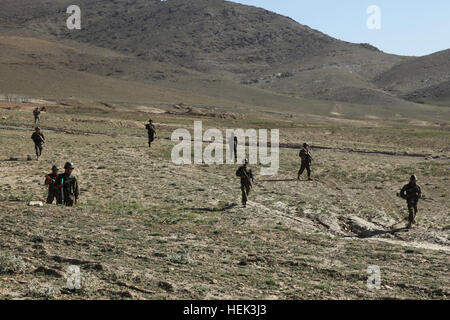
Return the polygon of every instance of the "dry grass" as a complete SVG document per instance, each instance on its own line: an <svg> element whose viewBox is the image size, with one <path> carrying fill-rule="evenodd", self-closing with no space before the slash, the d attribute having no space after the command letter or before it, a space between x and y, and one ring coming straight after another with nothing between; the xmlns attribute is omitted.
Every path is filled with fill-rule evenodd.
<svg viewBox="0 0 450 320"><path fill-rule="evenodd" d="M165 139L177 125L192 128L193 118L158 114L159 137L151 150L146 145L146 133L136 124L143 123L140 112L62 114L56 108L43 116L43 127L50 126L56 129L75 130L76 134L46 132L48 143L41 161L26 161L26 154L32 154L33 148L29 131L0 129L3 150L0 165L0 251L9 258L0 264L7 272L0 275L0 296L4 299L91 299L95 298L118 299L352 299L386 298L447 299L449 292L448 266L449 238L448 160L444 160L374 154L370 155L313 149L315 181L292 181L298 170L298 152L294 149L281 149L280 170L276 177L258 177L247 209L241 209L239 183L234 175L235 166L175 166L170 160L171 141ZM325 126L322 118L302 128L302 122L286 123L274 116L248 123L247 119L204 119L204 127L279 127L284 143L297 143L306 139L321 144L386 151L406 149L391 142L381 142L386 135L394 137L398 143L409 141L422 152L449 155L441 148L449 136L439 127L377 127L380 123L373 121L373 129L351 126L351 122L338 128L331 124ZM80 205L71 209L47 205L42 208L27 207L27 201L45 196L44 176L53 164L62 165L67 160L74 161L81 186ZM405 203L394 196L412 171L418 175L426 197L420 202L419 225L411 231L390 232L389 226L406 216ZM29 113L0 110L1 125L30 126ZM83 278L82 290L66 290L67 268L70 264L80 266ZM381 266L382 290L369 291L366 286L367 266L375 264ZM420 137L435 143L420 150ZM17 269L15 261L23 261L28 267ZM410 140L411 130L421 134ZM16 156L19 161L8 161L10 156Z"/></svg>

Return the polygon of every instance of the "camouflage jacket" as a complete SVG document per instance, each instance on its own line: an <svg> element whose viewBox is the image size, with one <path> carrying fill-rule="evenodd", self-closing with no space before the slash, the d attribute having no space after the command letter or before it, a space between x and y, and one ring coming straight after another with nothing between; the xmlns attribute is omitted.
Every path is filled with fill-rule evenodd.
<svg viewBox="0 0 450 320"><path fill-rule="evenodd" d="M307 163L311 163L312 159L311 155L308 149L302 148L299 153L299 157L300 157L302 162Z"/></svg>
<svg viewBox="0 0 450 320"><path fill-rule="evenodd" d="M246 183L251 184L252 181L254 177L253 178L252 170L247 168L246 166L241 166L237 169L236 174L236 176L240 177L242 182Z"/></svg>
<svg viewBox="0 0 450 320"><path fill-rule="evenodd" d="M63 183L64 198L70 198L75 197L73 198L78 199L79 194L79 190L77 178L75 175L70 175L70 176L65 173L63 173L58 175L56 179L56 185L57 185L59 189L62 181Z"/></svg>
<svg viewBox="0 0 450 320"><path fill-rule="evenodd" d="M49 187L49 192L57 192L58 190L59 189L57 184L56 183L57 174L49 173L45 178L45 185L48 185ZM47 179L48 176L51 180Z"/></svg>
<svg viewBox="0 0 450 320"><path fill-rule="evenodd" d="M413 200L417 201L421 196L421 190L420 186L416 184L409 183L405 185L404 185L400 192L400 197L409 201L409 200Z"/></svg>
<svg viewBox="0 0 450 320"><path fill-rule="evenodd" d="M45 142L45 138L43 134L41 133L34 132L31 137L31 138L34 142L36 144L40 144Z"/></svg>
<svg viewBox="0 0 450 320"><path fill-rule="evenodd" d="M154 125L146 124L146 130L148 131L148 135L150 136L154 136L156 132L156 129Z"/></svg>

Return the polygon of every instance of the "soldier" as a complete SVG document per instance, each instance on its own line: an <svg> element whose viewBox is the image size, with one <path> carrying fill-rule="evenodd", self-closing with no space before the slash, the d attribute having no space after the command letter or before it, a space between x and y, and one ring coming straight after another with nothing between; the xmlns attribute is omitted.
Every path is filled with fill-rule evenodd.
<svg viewBox="0 0 450 320"><path fill-rule="evenodd" d="M58 197L58 187L56 183L56 180L58 173L59 170L55 164L52 168L52 173L49 174L45 176L45 185L48 185L49 187L48 191L48 195L46 203L48 204L52 204L54 199Z"/></svg>
<svg viewBox="0 0 450 320"><path fill-rule="evenodd" d="M418 211L417 206L418 201L421 197L421 189L419 185L417 185L417 178L415 175L411 175L409 184L404 185L399 194L399 196L407 201L407 205L409 213L408 222L407 228L410 229L412 225L416 223L415 217Z"/></svg>
<svg viewBox="0 0 450 320"><path fill-rule="evenodd" d="M36 107L33 111L34 118L35 124L38 122L40 123L40 111L38 107Z"/></svg>
<svg viewBox="0 0 450 320"><path fill-rule="evenodd" d="M151 146L151 145L154 140L156 133L156 129L154 125L153 124L152 120L150 119L148 124L146 124L146 129L148 132L148 142L150 148Z"/></svg>
<svg viewBox="0 0 450 320"><path fill-rule="evenodd" d="M301 149L299 153L299 157L301 158L301 167L299 171L298 170L298 175L297 180L300 180L300 177L303 173L305 169L307 170L308 178L308 180L311 180L311 171L310 167L312 160L312 158L309 149L309 144L305 142L302 149Z"/></svg>
<svg viewBox="0 0 450 320"><path fill-rule="evenodd" d="M35 131L32 135L31 138L34 142L35 146L35 150L37 158L38 161L42 153L43 145L45 143L45 139L44 135L40 132L40 128L36 126Z"/></svg>
<svg viewBox="0 0 450 320"><path fill-rule="evenodd" d="M71 173L73 172L74 166L71 162L67 162L64 166L65 172L57 176L56 183L59 189L57 193L57 204L62 204L68 206L72 206L78 203L79 191L77 177Z"/></svg>
<svg viewBox="0 0 450 320"><path fill-rule="evenodd" d="M236 176L240 177L242 196L242 204L245 209L248 197L248 196L252 187L252 182L254 182L254 178L252 172L252 170L247 168L248 161L246 158L243 165L239 167L237 171L236 172Z"/></svg>

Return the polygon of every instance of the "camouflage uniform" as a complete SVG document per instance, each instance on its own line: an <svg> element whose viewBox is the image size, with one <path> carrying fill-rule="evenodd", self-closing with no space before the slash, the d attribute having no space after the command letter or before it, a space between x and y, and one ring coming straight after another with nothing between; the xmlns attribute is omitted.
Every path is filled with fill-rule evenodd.
<svg viewBox="0 0 450 320"><path fill-rule="evenodd" d="M405 185L404 185L400 192L400 197L406 200L409 213L409 217L408 219L410 224L415 223L415 218L418 211L417 206L418 200L420 199L421 195L421 190L420 186L414 183L409 183Z"/></svg>
<svg viewBox="0 0 450 320"><path fill-rule="evenodd" d="M154 137L156 132L156 129L154 125L150 123L146 124L146 129L148 132L148 142L150 148L153 141L154 141Z"/></svg>
<svg viewBox="0 0 450 320"><path fill-rule="evenodd" d="M248 196L252 187L252 183L254 176L253 178L252 170L247 168L246 166L242 165L236 172L236 176L240 177L242 196L242 203L245 207L248 197Z"/></svg>
<svg viewBox="0 0 450 320"><path fill-rule="evenodd" d="M300 179L300 177L303 173L305 169L307 170L308 178L309 180L311 176L311 171L310 166L312 159L311 155L308 149L306 148L302 148L299 153L299 157L301 158L301 166L298 172L298 179Z"/></svg>
<svg viewBox="0 0 450 320"><path fill-rule="evenodd" d="M45 138L43 134L39 132L34 132L31 137L32 140L34 141L35 147L36 156L38 157L41 156L44 142L45 142Z"/></svg>
<svg viewBox="0 0 450 320"><path fill-rule="evenodd" d="M78 199L79 194L79 190L77 178L74 174L69 175L65 173L57 175L56 182L57 187L63 182L63 188L62 186L64 197L64 205L69 206L73 206L75 199ZM61 189L59 186L57 195L57 204L62 204Z"/></svg>
<svg viewBox="0 0 450 320"><path fill-rule="evenodd" d="M51 173L46 176L45 184L48 185L49 185L47 201L45 202L48 204L54 203L53 202L56 197L57 200L58 196L58 193L59 189L56 183L57 174ZM48 177L51 179L50 180L46 178Z"/></svg>
<svg viewBox="0 0 450 320"><path fill-rule="evenodd" d="M40 110L36 108L36 109L33 110L34 120L35 118L35 125L38 121L40 124Z"/></svg>

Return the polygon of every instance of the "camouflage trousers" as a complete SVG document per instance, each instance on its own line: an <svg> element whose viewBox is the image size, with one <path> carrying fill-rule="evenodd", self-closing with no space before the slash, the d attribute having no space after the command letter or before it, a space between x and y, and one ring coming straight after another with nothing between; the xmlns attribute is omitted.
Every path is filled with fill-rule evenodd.
<svg viewBox="0 0 450 320"><path fill-rule="evenodd" d="M241 182L242 200L242 204L245 205L246 205L248 198L248 196L251 190L251 184L243 182Z"/></svg>
<svg viewBox="0 0 450 320"><path fill-rule="evenodd" d="M35 144L35 149L36 155L37 157L41 156L43 148L43 147L42 143L37 143L39 144Z"/></svg>
<svg viewBox="0 0 450 320"><path fill-rule="evenodd" d="M311 174L310 163L308 162L302 162L301 165L301 167L298 172L298 178L300 178L300 177L303 173L305 169L307 170L308 178L312 177L311 176Z"/></svg>
<svg viewBox="0 0 450 320"><path fill-rule="evenodd" d="M48 204L52 204L54 200L58 198L57 193L58 195L58 191L56 190L49 190L46 202Z"/></svg>
<svg viewBox="0 0 450 320"><path fill-rule="evenodd" d="M64 205L67 206L72 207L74 204L74 196L72 195L64 195ZM57 203L58 205L62 205L62 201L61 196L60 194L57 194Z"/></svg>
<svg viewBox="0 0 450 320"><path fill-rule="evenodd" d="M416 215L418 211L417 205L418 201L414 200L408 200L407 203L408 210L409 214L408 221L412 223L413 222L415 222Z"/></svg>
<svg viewBox="0 0 450 320"><path fill-rule="evenodd" d="M148 135L148 143L150 148L151 146L151 145L154 140L154 136L152 135Z"/></svg>

